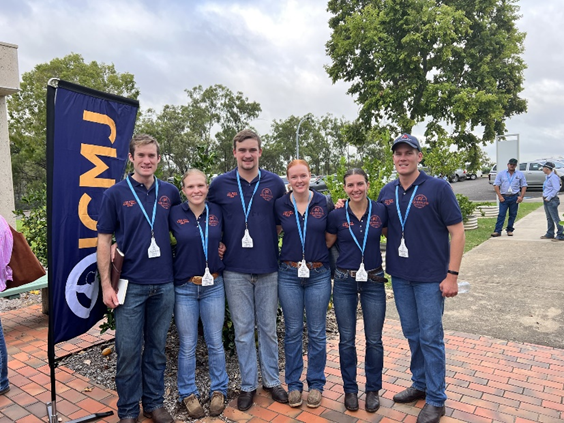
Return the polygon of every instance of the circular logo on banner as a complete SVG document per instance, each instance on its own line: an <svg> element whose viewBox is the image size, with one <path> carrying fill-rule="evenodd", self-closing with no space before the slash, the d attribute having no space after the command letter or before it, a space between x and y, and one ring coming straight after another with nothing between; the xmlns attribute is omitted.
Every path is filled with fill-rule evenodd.
<svg viewBox="0 0 564 423"><path fill-rule="evenodd" d="M92 253L84 258L78 263L74 267L67 278L65 290L65 297L67 304L73 313L78 317L85 319L89 318L91 312L97 301L99 290L99 284L96 278L97 268L96 253Z"/></svg>

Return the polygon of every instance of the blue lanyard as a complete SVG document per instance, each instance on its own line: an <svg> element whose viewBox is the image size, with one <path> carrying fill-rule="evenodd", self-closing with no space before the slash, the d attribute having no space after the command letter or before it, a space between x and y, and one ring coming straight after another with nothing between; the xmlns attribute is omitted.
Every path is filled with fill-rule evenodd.
<svg viewBox="0 0 564 423"><path fill-rule="evenodd" d="M158 180L155 176L155 200L153 208L152 216L152 220L150 220L145 210L140 201L138 196L133 187L128 177L127 179L126 179L130 189L134 196L144 215L151 228L152 237L154 237L154 232L153 230L156 213L156 208L158 200Z"/></svg>
<svg viewBox="0 0 564 423"><path fill-rule="evenodd" d="M302 252L304 261L305 259L305 244L307 228L308 212L310 203L311 195L312 195L310 190L308 198L308 203L305 211L304 224L303 235L301 228L299 218L299 214L296 201L292 193L293 204L296 218L297 228L302 246Z"/></svg>
<svg viewBox="0 0 564 423"><path fill-rule="evenodd" d="M399 202L398 193L399 185L396 185L395 196L396 200L396 204L398 216L402 229L402 237L404 237L404 232L405 224L407 220L413 200L415 195L418 188L418 185L416 185L413 192L406 211L405 218L402 217L400 209Z"/></svg>
<svg viewBox="0 0 564 423"><path fill-rule="evenodd" d="M258 180L253 192L251 199L249 203L248 208L246 207L244 197L240 180L239 172L237 171L236 173L239 191L240 196L244 213L245 213L245 224L247 225L248 216L251 209L252 204L254 196L255 195L257 190L260 183L261 176L261 172L259 169L258 176Z"/></svg>
<svg viewBox="0 0 564 423"><path fill-rule="evenodd" d="M508 175L508 177L509 189L513 189L511 187L512 183L515 178L516 174L516 170L510 178L509 175L509 171L506 171Z"/></svg>
<svg viewBox="0 0 564 423"><path fill-rule="evenodd" d="M345 205L346 217L349 231L354 241L358 247L361 251L362 257L362 262L363 262L368 233L369 231L372 206L371 200L367 197L368 202L369 206L368 211L368 216L366 224L366 228L362 248L358 241L351 228L350 217L348 211L349 200L347 200Z"/></svg>
<svg viewBox="0 0 564 423"><path fill-rule="evenodd" d="M207 266L208 260L208 243L209 237L208 239L209 227L209 209L207 203L205 206L206 213L205 220L206 218L205 237L200 225L198 219L196 219L197 224L201 237L202 245L205 257L206 262L206 266Z"/></svg>

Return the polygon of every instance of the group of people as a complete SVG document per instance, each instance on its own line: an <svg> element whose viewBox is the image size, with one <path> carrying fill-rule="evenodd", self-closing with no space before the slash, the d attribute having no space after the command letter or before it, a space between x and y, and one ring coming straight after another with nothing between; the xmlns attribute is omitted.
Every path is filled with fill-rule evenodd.
<svg viewBox="0 0 564 423"><path fill-rule="evenodd" d="M179 396L193 419L204 415L195 381L198 320L202 321L208 351L210 379L210 415L217 416L224 410L228 384L222 338L226 297L234 327L241 381L237 407L243 411L251 408L259 383L257 359L260 366L262 387L277 401L297 408L303 403L303 380L302 336L305 318L308 333L307 406L313 408L321 405L325 383L326 347L326 314L331 295L331 263L329 248L336 246L339 253L334 270L333 299L339 332L339 356L347 410L358 410L357 358L355 338L357 304L361 302L366 340L365 383L365 407L368 412L378 411L384 358L382 335L386 305L380 238L387 235L386 272L390 275L404 335L408 339L411 351L412 386L394 396L394 401L404 403L426 398L426 403L418 417L418 423L438 422L444 413L446 364L442 319L445 297L455 296L464 242L463 218L449 183L428 176L417 168L422 156L418 139L405 133L394 141L392 148L398 179L385 186L376 201L368 197L369 179L362 169L351 169L345 174L343 183L348 199L334 206L328 197L309 188L310 170L305 160L294 160L287 165L289 193L279 176L258 167L262 152L260 136L249 130L240 131L233 140L233 152L238 167L214 179L209 187L204 173L191 169L182 177L182 190L188 200L182 203L176 187L153 176L160 160L159 146L155 138L139 134L131 140L129 157L134 173L105 192L98 219L98 263L105 305L115 310L116 330L118 413L121 423L136 423L142 401L144 415L159 423L174 421L163 405L166 338L173 312L180 339L177 376ZM120 304L110 281L112 236L125 256L121 278L129 280L124 304ZM287 392L280 384L276 319L279 302L284 315ZM168 232L177 240L174 256ZM284 240L279 254L278 237L282 231ZM255 331L258 336L258 357Z"/></svg>
<svg viewBox="0 0 564 423"><path fill-rule="evenodd" d="M503 227L507 214L509 214L507 221L506 232L508 236L513 236L515 222L519 205L523 200L528 186L525 175L520 171L516 169L518 162L516 158L512 158L508 161L507 169L499 172L496 176L494 183L494 189L497 195L499 202L499 211L494 231L490 236L497 237L501 236ZM543 165L542 170L546 176L543 185L543 192L542 196L545 213L547 221L547 232L539 238L544 239L551 239L555 241L564 241L564 226L560 224L561 220L558 213L558 208L560 201L558 194L561 188L561 180L555 169L555 164L547 160Z"/></svg>

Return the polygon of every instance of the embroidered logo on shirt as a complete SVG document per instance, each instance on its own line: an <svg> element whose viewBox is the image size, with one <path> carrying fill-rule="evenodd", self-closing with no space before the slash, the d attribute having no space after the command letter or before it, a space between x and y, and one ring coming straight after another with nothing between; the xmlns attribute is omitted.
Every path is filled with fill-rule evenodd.
<svg viewBox="0 0 564 423"><path fill-rule="evenodd" d="M170 198L164 195L162 196L161 196L158 202L158 204L162 207L167 210L171 207L171 203Z"/></svg>
<svg viewBox="0 0 564 423"><path fill-rule="evenodd" d="M285 211L282 213L284 217L289 217L293 215L295 213L292 211Z"/></svg>
<svg viewBox="0 0 564 423"><path fill-rule="evenodd" d="M260 195L263 199L267 201L271 201L273 199L273 195L271 189L269 188L263 188Z"/></svg>
<svg viewBox="0 0 564 423"><path fill-rule="evenodd" d="M233 191L235 192L229 192L227 193L227 197L232 198L236 197L238 195L237 192Z"/></svg>
<svg viewBox="0 0 564 423"><path fill-rule="evenodd" d="M370 219L370 226L374 228L379 228L383 225L382 224L380 217L377 215L372 215Z"/></svg>
<svg viewBox="0 0 564 423"><path fill-rule="evenodd" d="M384 204L387 206L389 206L394 203L394 200L392 199L386 199L385 201L384 199Z"/></svg>
<svg viewBox="0 0 564 423"><path fill-rule="evenodd" d="M124 201L124 203L122 205L126 207L132 207L136 204L137 204L135 200L126 200L128 201Z"/></svg>
<svg viewBox="0 0 564 423"><path fill-rule="evenodd" d="M209 225L214 227L218 225L219 225L219 220L216 215L210 214L209 219Z"/></svg>
<svg viewBox="0 0 564 423"><path fill-rule="evenodd" d="M347 222L343 222L342 226L345 228L349 228L349 224ZM354 222L350 222L350 226L354 226Z"/></svg>
<svg viewBox="0 0 564 423"><path fill-rule="evenodd" d="M178 219L177 222L178 224L183 225L189 223L189 220L187 219Z"/></svg>
<svg viewBox="0 0 564 423"><path fill-rule="evenodd" d="M419 195L416 195L412 203L414 207L421 209L428 205L429 203L426 196L422 194L417 194Z"/></svg>
<svg viewBox="0 0 564 423"><path fill-rule="evenodd" d="M317 219L322 218L325 214L323 208L320 206L316 206L311 210L310 215Z"/></svg>

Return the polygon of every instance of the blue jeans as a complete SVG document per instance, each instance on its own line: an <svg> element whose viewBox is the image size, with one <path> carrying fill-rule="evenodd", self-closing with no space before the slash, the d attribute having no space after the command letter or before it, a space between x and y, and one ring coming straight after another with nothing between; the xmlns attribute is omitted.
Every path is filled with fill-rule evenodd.
<svg viewBox="0 0 564 423"><path fill-rule="evenodd" d="M165 349L168 330L171 322L174 303L174 286L172 282L164 284L152 285L135 284L130 282L127 289L127 293L124 304L117 307L114 311L116 323L115 342L117 355L116 374L115 378L118 395L118 414L121 419L138 417L140 410L138 405L141 398L144 411L149 412L163 407L164 383L164 373L166 365L166 358Z"/></svg>
<svg viewBox="0 0 564 423"><path fill-rule="evenodd" d="M556 237L559 239L564 239L564 227L558 223L562 220L558 214L558 207L560 203L560 199L557 195L548 201L544 201L544 208L547 220L547 232L544 236L551 238L555 237L555 226L557 230Z"/></svg>
<svg viewBox="0 0 564 423"><path fill-rule="evenodd" d="M9 387L8 372L8 355L2 326L0 321L0 391L7 389Z"/></svg>
<svg viewBox="0 0 564 423"><path fill-rule="evenodd" d="M407 339L411 350L411 366L413 387L422 391L426 391L426 402L437 407L443 406L446 400L445 385L446 363L442 317L444 310L444 298L439 288L440 282L413 282L392 276L392 283L396 305L400 319L403 333Z"/></svg>
<svg viewBox="0 0 564 423"><path fill-rule="evenodd" d="M515 231L513 226L517 215L518 209L518 202L517 204L518 195L509 196L503 195L505 201L499 203L499 212L494 232L500 233L502 232L503 226L508 209L509 211L509 216L507 225L506 230L511 232Z"/></svg>
<svg viewBox="0 0 564 423"><path fill-rule="evenodd" d="M219 275L212 286L206 286L196 285L190 282L175 287L175 321L179 335L180 347L178 358L178 366L177 383L180 401L193 394L199 395L195 382L196 360L196 349L198 338L198 322L201 316L208 353L209 372L211 384L210 395L217 390L227 397L228 377L226 370L225 354L222 341L222 332L224 323L225 307L225 298L223 278Z"/></svg>
<svg viewBox="0 0 564 423"><path fill-rule="evenodd" d="M261 370L263 386L268 387L280 386L278 362L278 343L276 327L276 321L278 305L277 284L277 272L266 274L246 274L228 271L224 271L223 275L226 294L235 331L235 340L241 377L241 390L247 392L255 390L258 386L258 377L257 356L255 344L255 324L258 330L258 354Z"/></svg>
<svg viewBox="0 0 564 423"><path fill-rule="evenodd" d="M366 385L366 392L378 392L382 387L383 352L382 331L385 317L386 303L385 287L383 283L369 280L365 282L358 282L353 278L337 269L334 277L333 298L337 323L339 332L339 347L340 365L344 386L345 393L358 393L358 385L356 381L357 367L357 356L355 343L357 311L359 296L362 308L366 343L365 363Z"/></svg>
<svg viewBox="0 0 564 423"><path fill-rule="evenodd" d="M322 391L326 382L324 370L326 363L326 314L331 292L331 277L329 268L322 267L315 269L310 269L310 278L298 278L298 269L281 262L278 274L278 289L280 301L284 315L285 327L285 356L286 360L285 379L290 391L303 391L303 384L300 379L303 370L302 341L305 311L308 334L308 364L306 378L309 390L314 389Z"/></svg>

